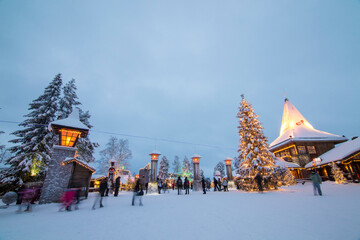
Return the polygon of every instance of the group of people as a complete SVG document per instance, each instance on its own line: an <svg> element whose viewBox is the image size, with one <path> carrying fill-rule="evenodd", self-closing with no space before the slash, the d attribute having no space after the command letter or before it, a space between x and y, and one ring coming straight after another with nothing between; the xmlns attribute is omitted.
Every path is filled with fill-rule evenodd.
<svg viewBox="0 0 360 240"><path fill-rule="evenodd" d="M214 185L214 191L220 191L224 190L224 192L229 191L228 188L228 182L226 178L223 178L222 182L221 179L222 178L218 178L214 177L213 181Z"/></svg>
<svg viewBox="0 0 360 240"><path fill-rule="evenodd" d="M115 183L109 178L107 177L101 180L99 188L99 193L97 197L96 196L92 209L95 210L98 203L99 202L100 203L99 207L102 208L103 206L103 197L108 196L108 195L113 193L115 198L116 197L117 197L119 192L120 186L120 176L119 176L115 179Z"/></svg>

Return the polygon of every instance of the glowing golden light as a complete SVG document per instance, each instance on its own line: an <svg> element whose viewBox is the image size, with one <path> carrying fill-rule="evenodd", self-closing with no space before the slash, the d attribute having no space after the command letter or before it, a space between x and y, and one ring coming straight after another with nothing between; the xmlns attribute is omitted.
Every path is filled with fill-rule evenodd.
<svg viewBox="0 0 360 240"><path fill-rule="evenodd" d="M81 132L76 130L65 129L61 129L59 130L60 134L60 145L62 146L73 147L75 144L77 140L80 136Z"/></svg>
<svg viewBox="0 0 360 240"><path fill-rule="evenodd" d="M198 157L195 157L191 160L193 160L193 163L199 163L200 159Z"/></svg>

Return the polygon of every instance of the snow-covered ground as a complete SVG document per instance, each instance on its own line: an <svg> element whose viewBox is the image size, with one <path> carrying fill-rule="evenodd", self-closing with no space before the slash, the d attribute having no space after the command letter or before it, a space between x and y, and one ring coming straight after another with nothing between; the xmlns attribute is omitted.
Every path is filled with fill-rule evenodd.
<svg viewBox="0 0 360 240"><path fill-rule="evenodd" d="M192 192L188 195L178 196L175 191L168 194L144 196L143 200L144 206L131 206L131 193L121 193L119 197L107 197L104 201L105 207L101 209L91 210L91 206L94 200L94 194L80 204L80 210L69 212L58 212L58 204L51 204L36 206L31 213L16 214L14 205L6 209L0 209L0 240L21 239L127 239L155 240L170 239L174 240L205 239L238 239L251 240L255 239L302 240L360 239L360 209L359 205L360 193L360 184L337 185L331 182L326 182L321 185L325 196L313 196L312 184L308 182L304 185L300 184L272 192L267 192L263 194L234 191L230 192L210 192L204 196L201 192Z"/></svg>

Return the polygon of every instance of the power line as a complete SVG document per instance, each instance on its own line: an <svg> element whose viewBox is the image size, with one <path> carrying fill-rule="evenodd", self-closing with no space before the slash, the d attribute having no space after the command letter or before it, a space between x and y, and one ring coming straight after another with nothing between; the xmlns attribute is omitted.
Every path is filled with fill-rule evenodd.
<svg viewBox="0 0 360 240"><path fill-rule="evenodd" d="M220 149L236 150L235 148L229 147L220 146L205 144L188 142L184 141L169 139L162 138L158 138L146 136L136 135L123 133L119 133L104 131L91 130L91 132L104 134L121 136L134 138L150 140L157 141L168 142L172 143L190 145L204 147ZM49 126L46 124L28 124L24 126L32 127L36 127ZM20 122L12 121L0 120L0 122L16 124L20 124Z"/></svg>

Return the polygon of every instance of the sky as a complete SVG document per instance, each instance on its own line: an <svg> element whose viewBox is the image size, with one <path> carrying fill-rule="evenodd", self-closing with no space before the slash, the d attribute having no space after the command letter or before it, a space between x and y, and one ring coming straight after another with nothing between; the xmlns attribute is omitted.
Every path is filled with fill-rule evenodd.
<svg viewBox="0 0 360 240"><path fill-rule="evenodd" d="M102 150L111 135L100 132L110 132L118 138L127 138L134 157L129 161L131 172L136 172L150 161L149 153L155 149L172 162L176 154L181 159L197 154L201 155L200 167L207 176L211 176L215 165L227 157L236 157L239 140L237 113L242 94L251 102L263 125L265 134L271 143L279 134L285 95L316 129L350 138L360 134L360 113L357 108L360 101L360 0L289 0L179 1L47 1L43 0L23 1L0 0L0 121L23 121L30 102L38 97L57 73L62 73L64 83L75 78L82 109L90 111L92 125L91 140L100 143L98 150ZM0 122L0 129L6 133L0 136L0 144L10 145L7 141L14 138L10 133L18 129L16 124ZM124 134L194 143L202 145L184 144L116 135Z"/></svg>

